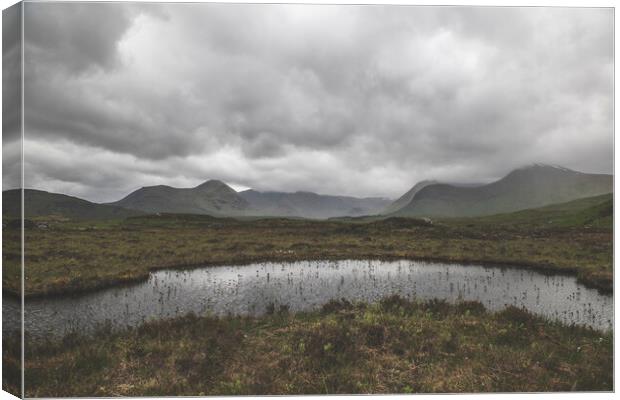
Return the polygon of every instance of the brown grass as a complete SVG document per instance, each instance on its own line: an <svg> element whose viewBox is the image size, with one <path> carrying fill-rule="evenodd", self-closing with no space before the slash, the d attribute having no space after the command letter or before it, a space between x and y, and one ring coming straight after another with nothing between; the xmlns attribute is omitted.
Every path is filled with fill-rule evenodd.
<svg viewBox="0 0 620 400"><path fill-rule="evenodd" d="M74 292L145 279L151 270L159 268L237 264L261 261L325 260L366 258L373 259L392 259L396 258L471 263L508 264L577 274L581 282L610 292L612 283L612 233L611 229L574 227L548 228L454 221L442 221L428 226L413 220L389 220L359 223L347 222L271 219L248 221L195 216L164 216L127 219L123 221L99 222L54 222L49 229L26 229L26 282L25 291L27 296ZM17 294L19 290L19 252L18 231L5 229L3 254L4 260L3 283L6 291Z"/></svg>
<svg viewBox="0 0 620 400"><path fill-rule="evenodd" d="M486 392L598 390L609 391L613 389L612 336L583 328L569 327L551 323L514 308L495 314L487 313L480 303L449 304L437 301L422 304L391 297L373 305L332 302L321 311L306 314L290 315L284 311L260 318L217 318L189 316L170 321L150 323L123 333L103 332L93 338L70 336L60 342L31 344L26 349L26 396L210 395L356 393Z"/></svg>

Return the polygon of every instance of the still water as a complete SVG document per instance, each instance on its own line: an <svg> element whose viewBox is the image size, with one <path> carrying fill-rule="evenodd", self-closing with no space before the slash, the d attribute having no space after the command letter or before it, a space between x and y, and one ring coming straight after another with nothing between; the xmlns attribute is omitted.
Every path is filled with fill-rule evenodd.
<svg viewBox="0 0 620 400"><path fill-rule="evenodd" d="M269 305L287 305L290 311L313 310L332 299L372 302L386 296L396 294L409 299L443 299L453 302L463 300L478 300L491 310L499 310L510 304L564 323L586 325L603 331L613 327L613 298L578 284L574 277L542 274L531 270L411 261L372 261L348 260L343 261L309 261L286 263L260 263L241 266L223 266L181 271L175 270L163 270L152 273L147 281L138 284L102 290L79 296L27 300L25 308L25 328L27 333L36 338L61 336L71 331L88 332L103 324L108 324L115 329L138 325L144 321L179 316L188 313L222 315L259 315L265 313ZM10 309L18 307L18 303L5 298L5 313L4 330L15 329L19 322L10 319Z"/></svg>

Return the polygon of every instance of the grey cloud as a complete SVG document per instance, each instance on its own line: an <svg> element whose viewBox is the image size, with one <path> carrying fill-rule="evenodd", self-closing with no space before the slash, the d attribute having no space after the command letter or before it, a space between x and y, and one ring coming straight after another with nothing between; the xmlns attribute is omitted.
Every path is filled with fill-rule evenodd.
<svg viewBox="0 0 620 400"><path fill-rule="evenodd" d="M21 134L20 126L21 120L21 79L22 75L21 60L21 46L22 42L21 33L21 3L3 10L2 62L2 87L3 105L2 115L3 143L7 143L13 140L17 140Z"/></svg>
<svg viewBox="0 0 620 400"><path fill-rule="evenodd" d="M4 190L20 188L22 187L22 174L21 151L21 141L17 140L18 141L11 141L7 142L3 141L2 160L2 189Z"/></svg>
<svg viewBox="0 0 620 400"><path fill-rule="evenodd" d="M86 3L25 3L24 22L26 28L24 32L28 55L25 62L33 61L58 68L66 69L70 73L79 73L94 67L105 68L110 68L114 66L117 60L116 47L119 40L131 23L130 7L121 6L112 6L108 4Z"/></svg>
<svg viewBox="0 0 620 400"><path fill-rule="evenodd" d="M3 190L21 187L21 173L22 169L21 158L21 80L22 76L21 59L21 27L21 3L3 10L2 41L2 95L3 99L2 114L2 168L3 172L2 181Z"/></svg>
<svg viewBox="0 0 620 400"><path fill-rule="evenodd" d="M100 152L111 163L106 173L97 172L94 161L83 159L77 172L52 166L62 152L32 159L33 182L54 182L57 187L97 199L149 183L192 184L211 178L265 190L310 190L326 193L397 196L418 180L430 178L450 180L491 180L520 165L534 161L551 162L591 172L611 172L613 129L613 10L607 9L342 6L207 4L162 4L155 8L117 3L90 5L29 3L26 22L27 62L26 107L26 132L32 143L71 143L74 154Z"/></svg>

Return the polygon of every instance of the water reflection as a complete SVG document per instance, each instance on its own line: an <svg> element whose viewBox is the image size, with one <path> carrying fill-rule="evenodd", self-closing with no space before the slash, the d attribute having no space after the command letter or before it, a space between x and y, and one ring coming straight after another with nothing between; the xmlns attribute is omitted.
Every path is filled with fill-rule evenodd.
<svg viewBox="0 0 620 400"><path fill-rule="evenodd" d="M389 295L396 294L412 299L445 299L449 301L479 300L490 310L498 310L508 305L514 305L565 323L583 324L602 330L612 329L613 299L577 283L575 278L564 276L550 276L527 270L406 261L393 262L348 260L344 261L311 261L288 263L261 263L242 266L224 266L182 271L160 271L153 273L146 282L130 286L108 289L77 297L27 300L25 315L26 332L35 337L60 336L73 329L86 332L105 322L116 328L136 325L151 319L172 317L188 313L224 315L260 315L270 306L287 305L291 311L311 310L334 298L372 302ZM5 329L11 329L11 321L5 321ZM5 300L5 307L18 304Z"/></svg>

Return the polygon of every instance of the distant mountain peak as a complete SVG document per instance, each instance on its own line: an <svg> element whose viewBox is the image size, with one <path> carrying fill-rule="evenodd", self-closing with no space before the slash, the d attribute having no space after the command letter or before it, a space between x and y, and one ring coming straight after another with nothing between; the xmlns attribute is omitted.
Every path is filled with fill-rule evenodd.
<svg viewBox="0 0 620 400"><path fill-rule="evenodd" d="M148 186L144 186L140 188L142 189L157 188L170 188L170 186L166 185L152 185Z"/></svg>
<svg viewBox="0 0 620 400"><path fill-rule="evenodd" d="M441 183L437 180L433 179L427 179L425 180L420 181L413 187L418 186L432 184L436 184Z"/></svg>
<svg viewBox="0 0 620 400"><path fill-rule="evenodd" d="M291 216L309 218L329 218L334 217L367 215L376 213L385 207L390 200L375 198L359 198L344 196L325 195L307 191L285 192L251 190L240 191L239 195L247 200L252 206L257 215L276 216Z"/></svg>
<svg viewBox="0 0 620 400"><path fill-rule="evenodd" d="M424 180L415 184L412 188L399 198L387 206L382 212L382 214L387 214L395 212L399 210L409 204L418 192L424 188L431 185L439 184L441 182L434 180Z"/></svg>
<svg viewBox="0 0 620 400"><path fill-rule="evenodd" d="M195 187L196 189L211 190L225 189L229 189L234 191L234 189L233 189L225 183L219 180L213 179L206 181L199 185Z"/></svg>
<svg viewBox="0 0 620 400"><path fill-rule="evenodd" d="M131 193L124 198L112 204L131 209L149 213L160 212L220 215L241 215L249 208L249 204L233 189L222 181L216 180L209 180L193 188L177 188L166 186L154 186L137 190Z"/></svg>
<svg viewBox="0 0 620 400"><path fill-rule="evenodd" d="M519 168L515 169L515 171L530 170L539 170L543 169L552 170L558 170L566 172L582 173L559 165L536 162L536 163L527 164Z"/></svg>
<svg viewBox="0 0 620 400"><path fill-rule="evenodd" d="M405 206L396 211L401 215L416 216L465 217L472 216L489 215L539 207L613 192L613 176L605 174L592 174L575 171L561 166L535 163L514 170L504 177L496 181L478 186L446 185L429 185L418 191Z"/></svg>

